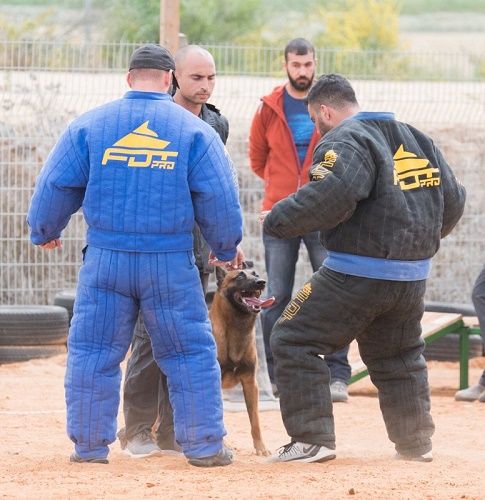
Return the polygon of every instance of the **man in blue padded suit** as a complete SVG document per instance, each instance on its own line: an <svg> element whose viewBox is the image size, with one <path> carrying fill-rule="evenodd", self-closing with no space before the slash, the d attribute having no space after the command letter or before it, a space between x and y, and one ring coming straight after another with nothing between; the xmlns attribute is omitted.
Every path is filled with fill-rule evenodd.
<svg viewBox="0 0 485 500"><path fill-rule="evenodd" d="M169 94L175 62L167 50L155 44L148 44L136 50L131 57L127 82L131 89L124 97L83 114L71 123L50 154L37 180L27 219L31 229L31 242L46 249L59 248L61 231L66 227L72 214L81 207L88 226L84 261L80 270L73 318L68 341L68 354L65 381L68 435L75 444L75 452L70 456L73 462L108 463L109 444L115 441L121 377L120 364L128 352L139 311L150 335L155 359L167 378L175 424L175 436L192 466L225 466L232 462L232 452L223 446L224 429L220 371L203 292L194 258L192 229L196 221L215 258L226 263L235 260L238 245L242 237L242 216L235 172L229 167L222 142L213 128L174 102Z"/></svg>

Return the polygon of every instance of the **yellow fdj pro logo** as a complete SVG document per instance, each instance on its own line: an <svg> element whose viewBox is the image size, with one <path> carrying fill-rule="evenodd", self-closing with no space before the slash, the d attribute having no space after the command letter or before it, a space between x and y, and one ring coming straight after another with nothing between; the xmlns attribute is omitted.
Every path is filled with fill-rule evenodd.
<svg viewBox="0 0 485 500"><path fill-rule="evenodd" d="M147 167L171 170L175 168L175 162L172 158L178 157L178 152L168 151L164 151L170 142L159 139L157 134L148 128L148 120L132 132L128 134L114 144L112 148L106 148L101 165L106 165L108 161L118 161L127 162L128 167Z"/></svg>
<svg viewBox="0 0 485 500"><path fill-rule="evenodd" d="M440 177L438 168L429 167L429 160L425 158L419 158L413 153L405 151L402 144L394 156L394 185L399 185L403 191L420 187L430 187L440 185Z"/></svg>
<svg viewBox="0 0 485 500"><path fill-rule="evenodd" d="M315 181L323 179L326 176L331 173L329 169L332 169L338 157L338 155L332 150L330 150L325 153L324 160L313 167L311 171L311 175L313 180Z"/></svg>
<svg viewBox="0 0 485 500"><path fill-rule="evenodd" d="M287 320L291 320L297 313L300 309L302 303L306 301L311 294L311 284L307 283L300 288L296 295L289 303L286 307L281 316L279 320L279 324L280 324Z"/></svg>

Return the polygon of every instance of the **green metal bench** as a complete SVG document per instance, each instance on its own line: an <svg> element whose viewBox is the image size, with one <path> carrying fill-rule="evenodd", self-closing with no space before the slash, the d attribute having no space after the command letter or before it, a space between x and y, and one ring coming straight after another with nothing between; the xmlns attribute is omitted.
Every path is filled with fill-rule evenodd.
<svg viewBox="0 0 485 500"><path fill-rule="evenodd" d="M462 315L457 313L425 312L421 321L422 327L422 337L427 345L449 333L460 333L459 354L460 371L459 388L464 389L468 387L469 373L469 335L474 334L480 334L480 328L475 326L470 326L465 323ZM351 377L348 384L351 384L367 376L368 372L367 368L360 358L351 364Z"/></svg>

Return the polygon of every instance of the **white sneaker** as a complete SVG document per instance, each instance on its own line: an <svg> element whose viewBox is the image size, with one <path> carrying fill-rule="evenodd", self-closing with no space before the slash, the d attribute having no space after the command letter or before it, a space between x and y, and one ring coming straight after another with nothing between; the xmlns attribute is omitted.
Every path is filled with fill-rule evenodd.
<svg viewBox="0 0 485 500"><path fill-rule="evenodd" d="M183 452L174 450L172 449L160 449L160 454L163 455L174 456L181 457L179 456L184 456Z"/></svg>
<svg viewBox="0 0 485 500"><path fill-rule="evenodd" d="M482 394L485 393L485 386L479 384L470 387L466 389L460 390L455 393L455 401L465 401L472 402L482 397ZM483 398L485 401L485 394ZM479 400L484 402L481 399Z"/></svg>
<svg viewBox="0 0 485 500"><path fill-rule="evenodd" d="M416 457L411 457L403 455L399 453L396 453L395 458L397 460L401 460L419 462L430 462L433 460L433 456L431 451Z"/></svg>
<svg viewBox="0 0 485 500"><path fill-rule="evenodd" d="M323 462L335 459L336 457L336 452L323 446L298 442L292 442L278 449L275 454L271 455L266 462L290 462L294 461L305 462Z"/></svg>
<svg viewBox="0 0 485 500"><path fill-rule="evenodd" d="M161 456L161 451L154 441L154 438L149 429L145 429L133 437L131 440L127 440L125 448L123 448L124 453L134 458L145 458L150 457Z"/></svg>
<svg viewBox="0 0 485 500"><path fill-rule="evenodd" d="M162 455L179 456L184 456L183 452L182 447L175 442L174 438L171 439L167 437L165 438L161 438L157 439L156 443Z"/></svg>

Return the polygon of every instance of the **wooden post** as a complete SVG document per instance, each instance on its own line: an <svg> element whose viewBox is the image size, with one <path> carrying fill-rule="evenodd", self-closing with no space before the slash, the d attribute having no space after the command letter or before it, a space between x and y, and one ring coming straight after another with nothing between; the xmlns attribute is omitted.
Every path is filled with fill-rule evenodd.
<svg viewBox="0 0 485 500"><path fill-rule="evenodd" d="M179 10L179 0L160 0L160 45L164 47L173 55L178 50L179 46L180 17Z"/></svg>

